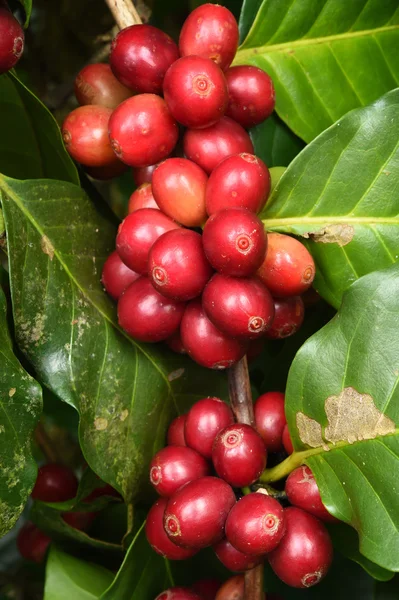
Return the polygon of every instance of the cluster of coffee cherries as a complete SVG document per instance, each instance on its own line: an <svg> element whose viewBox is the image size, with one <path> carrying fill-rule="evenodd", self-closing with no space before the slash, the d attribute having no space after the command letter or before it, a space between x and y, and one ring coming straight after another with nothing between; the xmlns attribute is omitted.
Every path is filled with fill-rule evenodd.
<svg viewBox="0 0 399 600"><path fill-rule="evenodd" d="M268 456L280 452L285 448L289 454L292 450L284 410L284 393L269 392L259 397L254 404L255 426L234 422L232 411L222 400L212 397L202 399L192 406L187 414L177 417L170 425L167 436L167 445L154 456L150 465L150 481L160 496L148 513L146 531L148 542L156 552L172 560L188 559L209 545L226 568L234 572L241 572L251 569L267 560L278 577L289 586L305 588L315 585L326 575L333 557L333 549L329 535L322 521L332 522L336 520L323 505L317 484L309 467L301 465L291 473L285 482L285 508L278 500L279 494L272 495L270 487L262 487L261 480ZM167 600L192 600L190 595L174 595L172 590Z"/></svg>
<svg viewBox="0 0 399 600"><path fill-rule="evenodd" d="M20 24L11 12L5 0L0 0L0 74L5 73L14 67L21 57L24 49L24 32Z"/></svg>
<svg viewBox="0 0 399 600"><path fill-rule="evenodd" d="M240 575L235 575L223 583L216 579L208 579L196 581L190 588L186 587L173 587L159 594L155 600L245 600L245 587L244 576ZM264 600L285 600L279 595L270 593L264 594Z"/></svg>

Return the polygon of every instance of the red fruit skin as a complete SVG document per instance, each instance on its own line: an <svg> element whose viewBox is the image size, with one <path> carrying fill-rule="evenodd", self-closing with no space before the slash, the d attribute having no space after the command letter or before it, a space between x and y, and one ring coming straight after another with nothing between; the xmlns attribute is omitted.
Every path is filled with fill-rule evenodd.
<svg viewBox="0 0 399 600"><path fill-rule="evenodd" d="M228 100L227 84L223 72L212 60L198 56L184 56L171 65L166 74L163 87L165 100L173 117L184 126L193 129L209 127L215 123L223 116Z"/></svg>
<svg viewBox="0 0 399 600"><path fill-rule="evenodd" d="M264 121L273 112L275 104L275 92L272 80L269 75L259 68L249 65L230 67L226 72L226 77L229 95L229 102L226 114L245 128L250 128Z"/></svg>
<svg viewBox="0 0 399 600"><path fill-rule="evenodd" d="M192 590L200 596L204 600L215 600L216 595L221 585L221 581L214 579L207 579L201 580L196 582L191 586Z"/></svg>
<svg viewBox="0 0 399 600"><path fill-rule="evenodd" d="M186 444L208 459L212 458L212 449L215 438L220 431L234 422L234 417L231 408L220 399L215 397L209 397L199 400L194 404L186 415L184 432Z"/></svg>
<svg viewBox="0 0 399 600"><path fill-rule="evenodd" d="M317 483L310 468L304 465L291 472L286 481L285 485L285 489L289 502L293 505L304 510L309 513L326 522L337 523L337 519L329 513L322 502Z"/></svg>
<svg viewBox="0 0 399 600"><path fill-rule="evenodd" d="M101 106L91 105L85 105L77 108L70 113L64 121L61 129L64 143L67 150L71 157L76 161L87 167L100 167L113 166L118 162L112 149L108 136L108 127L110 118L112 113L112 109Z"/></svg>
<svg viewBox="0 0 399 600"><path fill-rule="evenodd" d="M225 532L227 540L238 550L246 554L258 556L269 552L275 549L281 542L285 533L285 515L283 509L277 500L260 492L256 492L243 497L238 501L229 514L226 524Z"/></svg>
<svg viewBox="0 0 399 600"><path fill-rule="evenodd" d="M167 498L159 498L152 506L147 515L145 531L148 542L154 551L170 560L184 560L189 558L195 554L196 550L187 549L176 546L168 537L164 529L163 522L164 514L167 503Z"/></svg>
<svg viewBox="0 0 399 600"><path fill-rule="evenodd" d="M170 349L174 352L178 354L184 355L188 353L187 352L182 342L179 329L171 336L171 337L166 340L165 341L165 342Z"/></svg>
<svg viewBox="0 0 399 600"><path fill-rule="evenodd" d="M130 197L128 205L128 214L140 209L144 208L148 208L160 210L156 202L153 195L152 190L152 185L149 183L143 183L134 191Z"/></svg>
<svg viewBox="0 0 399 600"><path fill-rule="evenodd" d="M205 367L218 370L227 368L239 360L245 355L248 344L245 340L239 340L231 338L218 330L207 317L202 307L200 300L192 300L187 306L182 321L180 331L183 344L191 358L196 362Z"/></svg>
<svg viewBox="0 0 399 600"><path fill-rule="evenodd" d="M155 598L155 600L202 600L200 596L190 589L185 587L174 587L164 591Z"/></svg>
<svg viewBox="0 0 399 600"><path fill-rule="evenodd" d="M206 191L206 209L209 216L223 209L235 207L244 208L257 213L263 208L269 195L271 182L270 174L268 169L261 159L252 154L243 153L230 156L219 163L210 175Z"/></svg>
<svg viewBox="0 0 399 600"><path fill-rule="evenodd" d="M133 282L120 298L118 302L118 321L121 327L132 337L137 340L144 342L154 342L163 341L170 337L179 326L185 309L185 304L166 298L157 292L146 277L141 277Z"/></svg>
<svg viewBox="0 0 399 600"><path fill-rule="evenodd" d="M152 176L154 171L160 163L156 163L156 164L143 167L132 168L132 173L133 179L137 187L141 186L145 183L152 183Z"/></svg>
<svg viewBox="0 0 399 600"><path fill-rule="evenodd" d="M96 180L105 181L118 177L124 173L128 167L119 160L109 165L98 167L85 167L85 172L91 177Z"/></svg>
<svg viewBox="0 0 399 600"><path fill-rule="evenodd" d="M185 484L191 481L207 476L210 470L207 461L197 452L191 448L184 446L167 446L155 454L150 464L150 481L159 495L165 497L170 497Z"/></svg>
<svg viewBox="0 0 399 600"><path fill-rule="evenodd" d="M117 252L113 251L104 264L101 281L105 289L110 296L117 301L130 284L141 276L127 267L122 261Z"/></svg>
<svg viewBox="0 0 399 600"><path fill-rule="evenodd" d="M120 83L113 73L109 65L104 63L95 63L85 66L78 74L74 83L74 90L77 101L81 105L98 105L113 109L132 95L132 91Z"/></svg>
<svg viewBox="0 0 399 600"><path fill-rule="evenodd" d="M290 507L285 510L286 532L279 546L268 555L269 564L278 577L286 584L298 588L307 588L316 584L325 576L329 569L333 558L333 549L330 537L323 523L308 513L296 507Z"/></svg>
<svg viewBox="0 0 399 600"><path fill-rule="evenodd" d="M169 158L159 165L155 170L153 174L152 186L154 197L161 210L174 219L187 227L201 226L206 219L205 198L205 193L208 176L197 164L184 158Z"/></svg>
<svg viewBox="0 0 399 600"><path fill-rule="evenodd" d="M253 154L254 150L252 142L248 134L238 123L227 117L222 117L217 123L209 127L202 129L188 129L185 133L183 139L183 147L186 157L199 165L206 173L211 173L222 160L232 155L243 153L248 153Z"/></svg>
<svg viewBox="0 0 399 600"><path fill-rule="evenodd" d="M17 540L16 540L18 551L24 559L37 563L41 563L44 559L46 553L51 541L50 537L40 530L31 522L26 522L18 533Z"/></svg>
<svg viewBox="0 0 399 600"><path fill-rule="evenodd" d="M268 251L262 264L257 272L257 277L266 285L274 297L289 297L299 295L305 292L311 285L314 279L315 273L315 265L312 256L303 244L294 238L287 235L276 233L268 233Z"/></svg>
<svg viewBox="0 0 399 600"><path fill-rule="evenodd" d="M170 446L187 446L185 439L185 434L184 432L186 419L186 415L180 415L174 419L169 426L167 434L167 444Z"/></svg>
<svg viewBox="0 0 399 600"><path fill-rule="evenodd" d="M206 257L213 267L221 274L236 277L246 277L254 273L263 260L267 249L267 237L261 220L255 215L246 209L240 208L233 208L224 210L211 216L206 223L203 232L203 244Z"/></svg>
<svg viewBox="0 0 399 600"><path fill-rule="evenodd" d="M97 515L97 513L93 512L82 512L67 512L62 514L62 519L70 526L75 529L82 531L86 531L90 527Z"/></svg>
<svg viewBox="0 0 399 600"><path fill-rule="evenodd" d="M110 65L113 72L121 83L138 93L148 93L161 94L164 76L169 66L179 58L178 48L172 38L159 29L150 25L132 25L121 30L114 39L111 46Z"/></svg>
<svg viewBox="0 0 399 600"><path fill-rule="evenodd" d="M148 271L148 262L150 249L157 239L166 232L178 228L180 226L167 216L157 209L144 208L133 212L126 217L119 227L116 239L116 249L120 257L125 264L135 272L145 275Z"/></svg>
<svg viewBox="0 0 399 600"><path fill-rule="evenodd" d="M62 502L74 498L77 492L78 486L78 481L71 469L62 465L49 463L39 468L37 478L31 495L32 499L44 502Z"/></svg>
<svg viewBox="0 0 399 600"><path fill-rule="evenodd" d="M293 453L294 451L293 445L291 439L287 423L284 428L282 437L283 445L285 450L289 455Z"/></svg>
<svg viewBox="0 0 399 600"><path fill-rule="evenodd" d="M255 425L257 430L262 437L264 441L268 451L274 453L283 450L283 444L282 439L284 428L286 424L286 419L284 409L284 394L280 392L268 392L263 394L255 401L254 406Z"/></svg>
<svg viewBox="0 0 399 600"><path fill-rule="evenodd" d="M211 59L220 66L221 70L226 70L232 62L237 50L239 37L238 26L233 14L226 8L222 6L208 3L201 6L192 11L184 23L180 34L179 43L180 56L197 55Z"/></svg>
<svg viewBox="0 0 399 600"><path fill-rule="evenodd" d="M203 309L208 317L219 330L233 337L241 337L251 339L255 339L264 335L274 318L274 303L272 297L265 286L253 279L230 277L216 273L206 286L202 298Z"/></svg>
<svg viewBox="0 0 399 600"><path fill-rule="evenodd" d="M13 68L17 63L22 55L24 48L24 32L20 24L10 11L5 7L0 7L0 74L3 74ZM226 96L227 94L227 87L226 89Z"/></svg>
<svg viewBox="0 0 399 600"><path fill-rule="evenodd" d="M177 491L168 501L164 517L164 524L165 530L171 541L182 547L198 549L211 545L222 539L227 516L236 501L233 490L227 483L216 477L204 477L188 483Z"/></svg>
<svg viewBox="0 0 399 600"><path fill-rule="evenodd" d="M148 276L154 287L164 296L183 301L192 299L199 296L213 273L212 268L206 258L203 248L201 235L188 229L177 229L165 233L155 242L150 251L148 265Z"/></svg>
<svg viewBox="0 0 399 600"><path fill-rule="evenodd" d="M128 99L119 105L113 112L109 122L108 130L113 151L122 162L133 167L143 167L152 165L166 158L171 152L175 146L178 138L178 125L171 115L163 99L153 94L141 94Z"/></svg>
<svg viewBox="0 0 399 600"><path fill-rule="evenodd" d="M295 296L288 298L282 298L274 300L275 313L274 318L268 330L266 331L265 336L270 339L282 339L295 334L302 324L304 319L304 305L301 296Z"/></svg>
<svg viewBox="0 0 399 600"><path fill-rule="evenodd" d="M240 575L235 575L223 583L219 589L217 594L215 600L245 600L245 583L244 576Z"/></svg>
<svg viewBox="0 0 399 600"><path fill-rule="evenodd" d="M243 572L253 568L263 562L263 557L257 557L248 555L241 552L234 548L227 539L223 539L213 546L215 553L224 566L232 572Z"/></svg>

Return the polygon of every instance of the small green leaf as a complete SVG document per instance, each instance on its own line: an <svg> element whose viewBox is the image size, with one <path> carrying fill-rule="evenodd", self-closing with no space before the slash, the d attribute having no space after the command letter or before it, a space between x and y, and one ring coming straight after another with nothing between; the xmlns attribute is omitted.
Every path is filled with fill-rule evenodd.
<svg viewBox="0 0 399 600"><path fill-rule="evenodd" d="M23 7L25 11L25 22L24 26L25 28L28 26L30 19L32 8L32 0L19 0Z"/></svg>
<svg viewBox="0 0 399 600"><path fill-rule="evenodd" d="M289 129L274 112L269 118L259 125L249 130L250 135L255 149L255 154L265 162L268 167L288 166L305 145L302 140L293 134Z"/></svg>

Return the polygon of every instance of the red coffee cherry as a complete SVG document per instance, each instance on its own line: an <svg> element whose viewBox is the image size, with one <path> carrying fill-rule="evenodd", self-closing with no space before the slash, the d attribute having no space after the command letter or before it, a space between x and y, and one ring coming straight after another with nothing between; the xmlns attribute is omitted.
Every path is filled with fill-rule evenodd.
<svg viewBox="0 0 399 600"><path fill-rule="evenodd" d="M185 349L181 339L180 330L177 330L171 337L166 340L165 341L165 342L170 349L175 353L184 355L188 353Z"/></svg>
<svg viewBox="0 0 399 600"><path fill-rule="evenodd" d="M201 580L194 583L191 587L194 592L201 596L202 600L215 600L217 592L221 586L221 581L214 579L208 579L204 580Z"/></svg>
<svg viewBox="0 0 399 600"><path fill-rule="evenodd" d="M217 434L223 429L234 422L233 414L230 407L220 399L215 397L208 397L197 401L191 408L187 414L185 424L185 436L186 444L194 449L202 455L209 459L212 457L212 447Z"/></svg>
<svg viewBox="0 0 399 600"><path fill-rule="evenodd" d="M250 128L264 121L273 112L275 104L275 92L272 80L263 70L254 66L246 65L230 67L226 72L226 76L229 94L229 102L227 110L227 115L236 121L245 128Z"/></svg>
<svg viewBox="0 0 399 600"><path fill-rule="evenodd" d="M156 291L147 277L141 277L131 284L118 301L118 321L121 327L133 338L144 342L156 342L166 340L179 327L185 308L185 304L171 299L167 299Z"/></svg>
<svg viewBox="0 0 399 600"><path fill-rule="evenodd" d="M288 298L278 298L274 299L275 313L274 318L268 330L266 331L265 336L270 339L280 339L288 337L296 333L303 323L304 317L304 305L301 296L295 296Z"/></svg>
<svg viewBox="0 0 399 600"><path fill-rule="evenodd" d="M171 541L182 547L198 549L214 544L223 537L224 528L227 516L236 501L233 490L227 483L216 477L204 477L188 483L177 491L169 500L166 507L164 518L164 524L165 530Z"/></svg>
<svg viewBox="0 0 399 600"><path fill-rule="evenodd" d="M117 301L130 284L141 276L127 267L122 261L116 251L113 251L104 264L101 281L105 289L110 296Z"/></svg>
<svg viewBox="0 0 399 600"><path fill-rule="evenodd" d="M287 297L299 295L306 291L312 284L315 274L315 265L311 255L303 244L294 238L287 235L276 233L268 233L268 251L262 264L257 272L257 276L266 286L275 297Z"/></svg>
<svg viewBox="0 0 399 600"><path fill-rule="evenodd" d="M46 553L51 541L50 537L36 527L33 523L27 522L23 526L18 533L17 540L16 540L18 551L24 559L37 563L41 563L44 559Z"/></svg>
<svg viewBox="0 0 399 600"><path fill-rule="evenodd" d="M159 237L168 231L179 228L179 225L167 216L157 209L144 208L133 212L126 217L119 227L116 239L116 248L119 255L125 264L137 273L147 274L149 253L152 246Z"/></svg>
<svg viewBox="0 0 399 600"><path fill-rule="evenodd" d="M32 499L44 502L62 502L75 497L78 487L78 482L72 470L62 465L49 463L39 468L37 478L31 495Z"/></svg>
<svg viewBox="0 0 399 600"><path fill-rule="evenodd" d="M218 330L207 317L201 305L201 300L192 300L187 306L182 321L180 331L183 344L191 358L199 364L205 367L215 369L224 369L229 367L243 357L246 353L247 345L246 341L233 339Z"/></svg>
<svg viewBox="0 0 399 600"><path fill-rule="evenodd" d="M209 466L206 460L197 452L191 448L183 446L167 446L155 454L150 464L150 481L159 495L166 497L172 496L180 487L189 482L209 474Z"/></svg>
<svg viewBox="0 0 399 600"><path fill-rule="evenodd" d="M130 197L128 205L128 214L140 209L145 208L159 209L152 192L152 187L150 183L143 183L134 191Z"/></svg>
<svg viewBox="0 0 399 600"><path fill-rule="evenodd" d="M286 424L286 419L284 409L284 394L280 392L268 392L258 397L254 404L255 425L257 430L262 437L269 452L280 452L283 448L283 444L282 439L284 428Z"/></svg>
<svg viewBox="0 0 399 600"><path fill-rule="evenodd" d="M245 208L257 213L263 208L269 195L271 182L269 171L261 159L252 154L243 153L226 158L220 162L210 175L206 191L206 209L209 216L223 209L236 207Z"/></svg>
<svg viewBox="0 0 399 600"><path fill-rule="evenodd" d="M243 572L253 568L263 562L263 557L257 557L245 554L234 548L227 539L223 539L212 547L215 553L224 566L232 572Z"/></svg>
<svg viewBox="0 0 399 600"><path fill-rule="evenodd" d="M155 598L155 600L203 600L200 596L193 591L188 588L184 587L174 587L164 591Z"/></svg>
<svg viewBox="0 0 399 600"><path fill-rule="evenodd" d="M237 277L245 277L254 273L263 260L267 247L267 239L262 222L258 217L246 209L233 208L224 210L211 216L206 223L203 232L203 244L206 257L213 267L222 274Z"/></svg>
<svg viewBox="0 0 399 600"><path fill-rule="evenodd" d="M62 134L65 146L68 152L75 161L89 167L102 167L112 165L119 162L116 158L111 146L108 136L108 127L110 118L113 110L102 106L90 105L79 107L71 112L64 121L62 127Z"/></svg>
<svg viewBox="0 0 399 600"><path fill-rule="evenodd" d="M262 336L270 325L274 316L274 303L272 297L265 286L253 279L230 277L216 273L205 287L202 299L203 308L207 316L218 329L230 336L252 339Z"/></svg>
<svg viewBox="0 0 399 600"><path fill-rule="evenodd" d="M133 25L120 31L114 39L111 46L110 65L113 72L121 83L138 93L151 93L158 94L162 93L163 80L166 72L170 65L179 58L179 52L177 46L170 36L159 29L150 25Z"/></svg>
<svg viewBox="0 0 399 600"><path fill-rule="evenodd" d="M183 25L180 35L179 44L180 56L197 55L211 59L224 70L227 69L233 60L237 50L239 38L238 26L233 14L226 8L222 6L208 3L201 6L193 10Z"/></svg>
<svg viewBox="0 0 399 600"><path fill-rule="evenodd" d="M152 183L152 176L154 171L160 163L156 163L156 164L143 167L132 168L132 173L133 179L137 187L141 186L145 183Z"/></svg>
<svg viewBox="0 0 399 600"><path fill-rule="evenodd" d="M299 588L308 588L318 583L327 573L331 564L333 556L333 549L330 537L323 523L307 512L295 507L290 507L284 510L286 526L286 532L279 546L268 555L270 566L279 578L288 585Z"/></svg>
<svg viewBox="0 0 399 600"><path fill-rule="evenodd" d="M128 168L125 164L118 160L111 164L103 166L97 167L85 167L85 172L91 177L98 180L105 181L118 177L124 173Z"/></svg>
<svg viewBox="0 0 399 600"><path fill-rule="evenodd" d="M141 94L126 100L114 110L109 121L109 134L113 150L119 159L133 167L143 167L152 165L166 158L171 152L175 146L178 138L178 125L171 115L163 99L153 94Z"/></svg>
<svg viewBox="0 0 399 600"><path fill-rule="evenodd" d="M245 583L244 576L240 575L236 575L225 581L219 589L217 594L215 600L245 600Z"/></svg>
<svg viewBox="0 0 399 600"><path fill-rule="evenodd" d="M282 438L283 444L285 450L289 455L293 453L294 451L293 445L291 439L288 427L288 425L285 425L283 432Z"/></svg>
<svg viewBox="0 0 399 600"><path fill-rule="evenodd" d="M174 544L167 535L164 529L163 522L164 514L167 503L167 498L159 498L152 506L147 515L145 529L147 539L153 550L162 556L170 560L184 560L189 558L195 554L196 550L182 548Z"/></svg>
<svg viewBox="0 0 399 600"><path fill-rule="evenodd" d="M322 501L318 486L311 470L308 466L304 465L291 472L286 481L285 485L285 489L289 502L293 505L300 508L324 521L335 523L339 521L328 512Z"/></svg>
<svg viewBox="0 0 399 600"><path fill-rule="evenodd" d="M201 226L206 219L205 198L205 193L207 181L207 175L197 164L184 158L169 158L160 164L153 173L152 186L154 197L161 210L180 223L188 227Z"/></svg>
<svg viewBox="0 0 399 600"><path fill-rule="evenodd" d="M148 272L150 281L159 292L167 297L182 301L191 299L199 296L212 275L213 271L204 254L201 235L188 229L175 229L164 234L155 242L149 253Z"/></svg>
<svg viewBox="0 0 399 600"><path fill-rule="evenodd" d="M131 90L121 84L113 74L109 65L104 63L94 63L86 66L79 72L75 80L74 87L75 95L77 100L80 105L99 105L114 109L122 102L132 95Z"/></svg>
<svg viewBox="0 0 399 600"><path fill-rule="evenodd" d="M211 173L216 166L224 159L232 155L243 153L248 153L253 154L254 150L252 142L248 134L238 123L227 117L222 117L218 122L211 126L204 129L188 129L185 133L183 139L183 146L186 157L199 165L206 173Z"/></svg>
<svg viewBox="0 0 399 600"><path fill-rule="evenodd" d="M226 524L226 537L231 544L238 550L246 554L258 556L270 552L280 544L285 532L285 517L283 509L277 500L261 492L256 492L243 497L238 501L229 514Z"/></svg>
<svg viewBox="0 0 399 600"><path fill-rule="evenodd" d="M71 527L78 530L83 531L87 531L95 519L98 514L94 512L90 512L76 511L74 512L67 512L62 514L62 519Z"/></svg>
<svg viewBox="0 0 399 600"><path fill-rule="evenodd" d="M24 48L24 32L20 24L10 11L5 7L0 7L0 74L3 74L13 68L17 63L22 55Z"/></svg>
<svg viewBox="0 0 399 600"><path fill-rule="evenodd" d="M168 429L167 436L167 444L171 446L186 446L185 435L184 428L185 430L186 415L178 415L171 423Z"/></svg>
<svg viewBox="0 0 399 600"><path fill-rule="evenodd" d="M172 115L178 122L185 126L193 129L209 127L215 123L223 116L228 100L227 86L223 72L212 60L198 56L184 56L171 65L166 74L163 87L165 100Z"/></svg>

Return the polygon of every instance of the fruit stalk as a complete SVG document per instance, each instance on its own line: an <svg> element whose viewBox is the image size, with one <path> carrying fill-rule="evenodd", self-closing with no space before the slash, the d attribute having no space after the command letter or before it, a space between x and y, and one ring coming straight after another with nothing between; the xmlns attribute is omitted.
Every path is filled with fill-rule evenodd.
<svg viewBox="0 0 399 600"><path fill-rule="evenodd" d="M120 29L136 24L142 24L142 21L134 5L134 3L129 0L105 0L117 24Z"/></svg>

